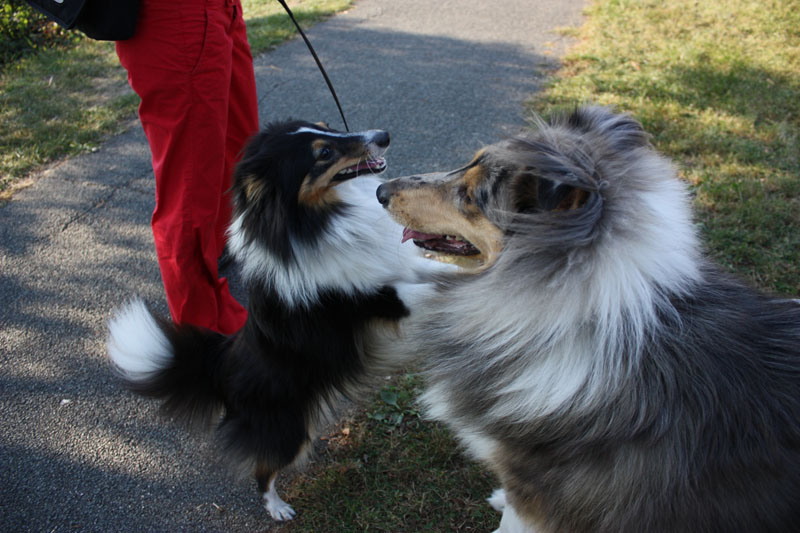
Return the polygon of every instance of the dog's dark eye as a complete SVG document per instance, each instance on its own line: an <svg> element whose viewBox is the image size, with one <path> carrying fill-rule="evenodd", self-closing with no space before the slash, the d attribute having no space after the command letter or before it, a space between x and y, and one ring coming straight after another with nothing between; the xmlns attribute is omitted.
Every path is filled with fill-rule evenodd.
<svg viewBox="0 0 800 533"><path fill-rule="evenodd" d="M462 202L466 203L467 204L471 204L473 203L473 199L468 190L467 187L461 187L459 190L459 196Z"/></svg>
<svg viewBox="0 0 800 533"><path fill-rule="evenodd" d="M317 155L317 159L323 161L328 160L330 159L332 155L332 151L328 147L324 147L319 150L319 151Z"/></svg>

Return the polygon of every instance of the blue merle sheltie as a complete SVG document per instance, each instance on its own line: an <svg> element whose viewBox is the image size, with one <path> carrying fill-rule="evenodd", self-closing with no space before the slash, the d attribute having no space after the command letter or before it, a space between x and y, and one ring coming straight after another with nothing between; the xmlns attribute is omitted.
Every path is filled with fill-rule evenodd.
<svg viewBox="0 0 800 533"><path fill-rule="evenodd" d="M394 223L375 200L376 177L387 166L382 156L389 144L389 133L377 130L344 134L320 124L290 121L270 125L251 140L235 173L233 186L234 208L228 244L248 287L248 319L241 330L230 337L187 325L178 326L152 315L139 299L128 304L110 320L108 350L114 367L134 392L162 400L163 410L174 417L206 427L217 421L217 434L226 453L253 471L267 511L276 520L292 519L294 511L275 491L276 472L303 457L314 435L340 396L349 394L375 372L382 371L398 361L385 359L383 347L398 334L401 321L409 314L431 266L412 245L399 245L402 227Z"/></svg>
<svg viewBox="0 0 800 533"><path fill-rule="evenodd" d="M724 274L704 256L693 224L688 194L670 162L655 152L638 121L604 108L589 107L542 122L528 133L485 148L468 165L450 172L398 178L380 186L377 197L406 229L404 237L440 255L460 257L462 271L443 275L406 328L406 348L423 356L427 386L423 401L430 415L451 427L470 454L487 464L503 485L489 502L504 511L499 531L643 533L648 532L800 532L800 307L797 300L769 297Z"/></svg>

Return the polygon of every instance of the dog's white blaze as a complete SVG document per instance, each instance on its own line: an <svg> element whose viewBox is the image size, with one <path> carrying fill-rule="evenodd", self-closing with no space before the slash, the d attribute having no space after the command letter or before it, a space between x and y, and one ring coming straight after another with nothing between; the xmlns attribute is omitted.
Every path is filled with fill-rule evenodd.
<svg viewBox="0 0 800 533"><path fill-rule="evenodd" d="M350 293L360 290L370 291L379 286L404 281L417 281L420 272L428 272L441 268L423 257L412 243L401 243L402 227L391 220L374 197L379 182L373 178L363 177L344 182L335 188L344 202L353 206L346 214L333 218L328 232L310 247L299 243L292 243L295 262L288 267L268 250L255 241L247 244L242 228L243 214L233 221L229 229L229 245L241 264L243 276L247 279L259 279L273 287L287 304L292 306L314 304L322 290L335 288Z"/></svg>
<svg viewBox="0 0 800 533"><path fill-rule="evenodd" d="M326 136L338 138L345 138L360 134L356 134L345 132L331 132L304 126L288 134L295 134L310 133L319 136Z"/></svg>
<svg viewBox="0 0 800 533"><path fill-rule="evenodd" d="M370 130L359 132L355 132L351 133L347 132L334 132L326 131L304 126L299 128L289 134L295 134L310 133L319 136L325 136L337 138L359 137L363 138L366 143L374 142L378 134L383 133L381 130Z"/></svg>
<svg viewBox="0 0 800 533"><path fill-rule="evenodd" d="M135 299L119 310L109 322L109 335L107 343L108 353L115 367L127 377L135 381L146 378L150 374L163 368L172 357L172 349L169 342L146 307L142 300Z"/></svg>

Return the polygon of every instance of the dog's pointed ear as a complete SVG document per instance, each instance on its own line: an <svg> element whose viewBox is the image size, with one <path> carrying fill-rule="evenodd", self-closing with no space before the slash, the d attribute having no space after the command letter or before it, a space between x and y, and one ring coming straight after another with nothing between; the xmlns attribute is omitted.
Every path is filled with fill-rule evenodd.
<svg viewBox="0 0 800 533"><path fill-rule="evenodd" d="M528 213L558 211L569 211L583 208L589 201L595 192L569 182L548 179L527 173L519 174L517 181L516 202L515 208L519 212Z"/></svg>
<svg viewBox="0 0 800 533"><path fill-rule="evenodd" d="M590 195L590 191L576 186L540 178L537 185L538 193L538 206L540 210L547 211L567 211L581 208L588 202Z"/></svg>
<svg viewBox="0 0 800 533"><path fill-rule="evenodd" d="M610 146L619 151L628 151L636 148L649 146L649 135L640 123L629 115L616 113L605 107L594 106L576 109L566 120L567 126L583 133L595 134L601 136Z"/></svg>

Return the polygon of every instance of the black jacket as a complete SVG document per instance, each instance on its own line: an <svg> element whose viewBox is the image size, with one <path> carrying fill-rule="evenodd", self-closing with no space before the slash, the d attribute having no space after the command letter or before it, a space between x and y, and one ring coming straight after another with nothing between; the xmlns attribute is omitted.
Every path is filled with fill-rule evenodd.
<svg viewBox="0 0 800 533"><path fill-rule="evenodd" d="M131 38L134 34L139 5L139 0L26 0L31 6L59 24L63 27L69 29L75 28L84 33L91 38L99 40L123 40Z"/></svg>

